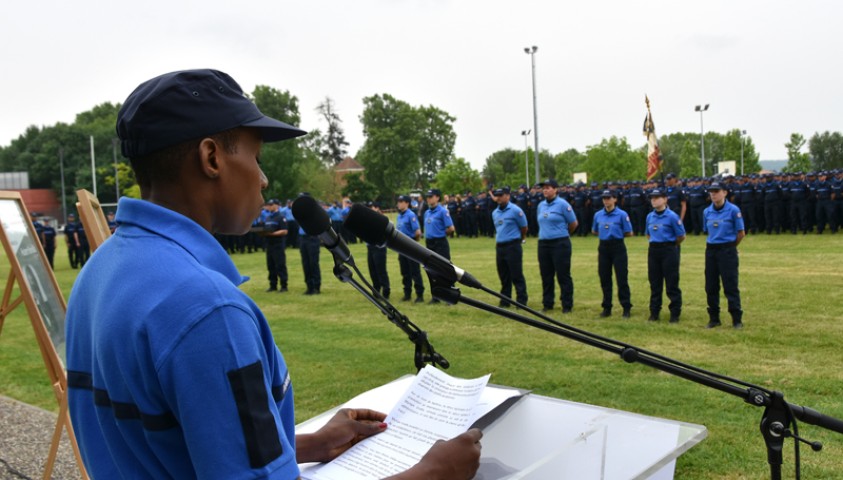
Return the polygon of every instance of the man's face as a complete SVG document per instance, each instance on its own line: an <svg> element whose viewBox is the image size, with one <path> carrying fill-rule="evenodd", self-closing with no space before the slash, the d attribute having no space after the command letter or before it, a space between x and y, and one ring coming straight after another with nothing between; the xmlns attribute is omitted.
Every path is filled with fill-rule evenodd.
<svg viewBox="0 0 843 480"><path fill-rule="evenodd" d="M439 200L439 196L437 195L431 195L426 198L429 207L434 207L438 204Z"/></svg>
<svg viewBox="0 0 843 480"><path fill-rule="evenodd" d="M551 199L555 197L556 195L556 188L551 185L543 185L542 188L542 192L546 200L547 199Z"/></svg>
<svg viewBox="0 0 843 480"><path fill-rule="evenodd" d="M238 131L238 137L234 153L229 153L220 143L214 152L219 166L218 205L219 214L213 227L216 232L228 234L243 234L249 229L253 220L259 213L264 203L262 192L268 185L268 181L259 164L262 141L257 129L243 128Z"/></svg>
<svg viewBox="0 0 843 480"><path fill-rule="evenodd" d="M507 204L510 200L510 194L508 193L501 193L503 194L494 197L495 201L498 205L503 205Z"/></svg>
<svg viewBox="0 0 843 480"><path fill-rule="evenodd" d="M408 203L403 201L398 201L396 206L400 212L403 212L408 209Z"/></svg>

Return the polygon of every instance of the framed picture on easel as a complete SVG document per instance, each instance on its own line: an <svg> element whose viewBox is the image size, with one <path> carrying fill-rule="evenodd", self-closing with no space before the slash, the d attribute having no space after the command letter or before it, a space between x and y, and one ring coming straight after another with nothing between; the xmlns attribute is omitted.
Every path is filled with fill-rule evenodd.
<svg viewBox="0 0 843 480"><path fill-rule="evenodd" d="M18 192L0 191L0 237L10 268L0 307L0 334L6 316L21 303L25 305L59 407L59 412L50 452L45 469L45 478L50 478L63 428L67 430L83 478L87 478L69 418L67 407L67 379L64 365L66 360L65 322L66 304L21 196ZM18 286L19 296L13 300L14 285Z"/></svg>
<svg viewBox="0 0 843 480"><path fill-rule="evenodd" d="M76 204L80 218L85 229L92 253L106 240L111 236L111 231L98 199L89 191L85 189L81 189L76 191L78 200Z"/></svg>

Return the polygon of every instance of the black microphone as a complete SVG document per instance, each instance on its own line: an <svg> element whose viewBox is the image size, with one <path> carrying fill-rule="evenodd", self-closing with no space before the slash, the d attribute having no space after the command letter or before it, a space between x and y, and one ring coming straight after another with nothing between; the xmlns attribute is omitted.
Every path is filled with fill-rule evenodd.
<svg viewBox="0 0 843 480"><path fill-rule="evenodd" d="M424 247L414 240L397 230L387 217L360 204L354 204L344 224L349 230L367 243L378 246L385 246L422 265L428 273L439 277L451 283L457 282L473 288L482 288L481 283L464 270L452 264L449 260L434 252Z"/></svg>
<svg viewBox="0 0 843 480"><path fill-rule="evenodd" d="M336 261L342 263L347 263L353 265L353 259L347 245L337 234L332 228L330 218L325 211L316 200L309 196L304 195L299 197L292 203L292 209L293 215L301 227L308 235L317 236L325 247L333 254Z"/></svg>

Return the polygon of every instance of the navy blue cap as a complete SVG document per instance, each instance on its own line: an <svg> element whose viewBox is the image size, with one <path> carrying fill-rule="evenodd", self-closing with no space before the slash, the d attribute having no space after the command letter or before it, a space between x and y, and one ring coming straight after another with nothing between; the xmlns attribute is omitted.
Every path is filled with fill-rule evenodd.
<svg viewBox="0 0 843 480"><path fill-rule="evenodd" d="M543 187L546 186L550 186L556 188L558 188L558 184L556 180L554 179L547 179L545 180L539 184Z"/></svg>
<svg viewBox="0 0 843 480"><path fill-rule="evenodd" d="M129 158L137 158L192 139L196 139L239 127L252 127L260 129L263 142L273 142L305 135L305 131L264 115L228 74L214 70L202 69L172 72L156 77L141 84L127 98L118 114L116 130L121 142L122 155Z"/></svg>
<svg viewBox="0 0 843 480"><path fill-rule="evenodd" d="M266 202L266 203L270 205L280 205L280 201L277 199L271 199Z"/></svg>
<svg viewBox="0 0 843 480"><path fill-rule="evenodd" d="M411 202L411 197L407 195L400 195L396 201L409 203Z"/></svg>
<svg viewBox="0 0 843 480"><path fill-rule="evenodd" d="M665 179L675 179L676 177L677 176L673 173L668 173L665 177Z"/></svg>
<svg viewBox="0 0 843 480"><path fill-rule="evenodd" d="M503 186L497 188L493 190L492 195L495 196L499 196L503 194L510 194L512 189L508 186Z"/></svg>
<svg viewBox="0 0 843 480"><path fill-rule="evenodd" d="M432 188L433 189L429 189L426 194L426 197L429 197L435 195L440 197L441 199L441 190Z"/></svg>
<svg viewBox="0 0 843 480"><path fill-rule="evenodd" d="M607 198L612 197L612 198L616 197L616 195L614 191L610 190L606 189L608 190L603 190L602 194L600 195L604 198Z"/></svg>
<svg viewBox="0 0 843 480"><path fill-rule="evenodd" d="M649 196L652 197L662 197L666 196L666 192L661 189L657 188L650 191Z"/></svg>
<svg viewBox="0 0 843 480"><path fill-rule="evenodd" d="M723 185L718 181L713 181L707 188L708 191L717 190L724 190L726 189L724 185Z"/></svg>

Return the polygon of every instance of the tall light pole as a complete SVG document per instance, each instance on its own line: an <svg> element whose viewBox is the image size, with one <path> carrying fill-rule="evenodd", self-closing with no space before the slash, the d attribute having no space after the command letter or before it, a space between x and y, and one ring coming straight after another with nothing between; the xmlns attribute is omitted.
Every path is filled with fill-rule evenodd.
<svg viewBox="0 0 843 480"><path fill-rule="evenodd" d="M701 172L702 177L705 177L705 159L704 140L703 117L703 112L707 111L709 107L709 104L705 104L704 107L700 105L695 105L695 111L700 112L701 132Z"/></svg>
<svg viewBox="0 0 843 480"><path fill-rule="evenodd" d="M741 176L745 175L744 174L744 148L745 144L746 130L741 130Z"/></svg>
<svg viewBox="0 0 843 480"><path fill-rule="evenodd" d="M523 130L521 133L524 138L525 146L525 184L529 186L530 184L529 178L528 147L528 136L531 132L531 130ZM538 183L538 178L537 181Z"/></svg>
<svg viewBox="0 0 843 480"><path fill-rule="evenodd" d="M534 135L534 148L535 170L535 176L537 183L539 180L539 150L537 122L537 111L536 88L535 63L535 54L537 50L538 46L534 46L530 47L525 47L524 51L531 56L532 72L533 111L534 121L533 131Z"/></svg>

